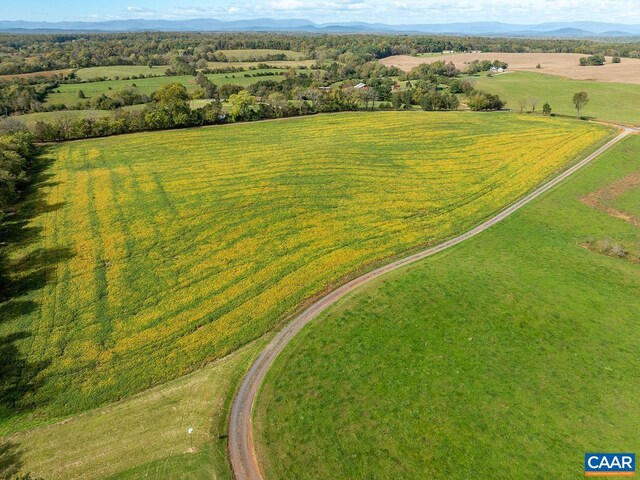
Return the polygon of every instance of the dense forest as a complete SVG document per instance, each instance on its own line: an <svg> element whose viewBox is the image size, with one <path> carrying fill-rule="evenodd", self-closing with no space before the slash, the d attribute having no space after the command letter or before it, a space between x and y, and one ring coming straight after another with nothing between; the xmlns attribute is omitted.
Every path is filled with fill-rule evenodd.
<svg viewBox="0 0 640 480"><path fill-rule="evenodd" d="M0 35L0 75L27 73L40 71L115 65L159 65L168 64L178 55L198 60L219 61L216 51L227 49L275 49L301 51L307 58L321 61L336 60L346 52L371 60L397 54L410 54L440 52L444 50L510 52L548 52L594 54L640 58L640 42L544 39L396 35L326 35L259 33L221 33L217 34L183 33L127 33L123 34L67 34L33 35L8 34Z"/></svg>

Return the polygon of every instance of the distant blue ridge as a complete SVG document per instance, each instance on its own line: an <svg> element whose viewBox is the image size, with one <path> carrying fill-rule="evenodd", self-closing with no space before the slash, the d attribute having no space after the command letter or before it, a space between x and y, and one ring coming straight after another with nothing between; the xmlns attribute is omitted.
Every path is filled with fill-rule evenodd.
<svg viewBox="0 0 640 480"><path fill-rule="evenodd" d="M400 33L466 35L496 35L514 37L544 37L567 38L620 37L640 36L640 25L582 21L576 22L559 22L527 25L490 22L389 25L391 24L355 22L317 23L302 19L274 19L264 18L244 20L226 21L209 18L184 20L156 20L138 19L91 22L69 21L59 22L11 21L0 21L0 31L18 33L75 32L125 32L148 31L183 32L195 31L204 32L228 32L233 31L331 33L376 33L389 34Z"/></svg>

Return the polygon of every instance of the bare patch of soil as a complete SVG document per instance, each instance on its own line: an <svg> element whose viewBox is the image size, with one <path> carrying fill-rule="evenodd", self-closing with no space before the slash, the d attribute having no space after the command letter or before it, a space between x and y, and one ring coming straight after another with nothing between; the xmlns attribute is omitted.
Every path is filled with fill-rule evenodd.
<svg viewBox="0 0 640 480"><path fill-rule="evenodd" d="M610 205L611 201L629 189L640 186L640 172L636 172L615 182L603 188L590 193L581 198L582 202L591 207L604 212L611 216L624 220L636 226L640 227L640 217L634 215L614 208Z"/></svg>

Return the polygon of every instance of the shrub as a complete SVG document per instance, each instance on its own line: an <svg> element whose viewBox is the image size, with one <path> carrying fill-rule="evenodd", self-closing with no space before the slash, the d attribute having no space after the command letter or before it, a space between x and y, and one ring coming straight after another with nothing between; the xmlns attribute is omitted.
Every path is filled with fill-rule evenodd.
<svg viewBox="0 0 640 480"><path fill-rule="evenodd" d="M477 90L471 93L468 97L467 102L468 107L473 111L492 110L501 110L504 106L504 102L500 99L498 95L491 94Z"/></svg>
<svg viewBox="0 0 640 480"><path fill-rule="evenodd" d="M605 59L604 55L599 54L595 54L595 55L580 58L579 62L580 66L599 66L604 65L605 61Z"/></svg>

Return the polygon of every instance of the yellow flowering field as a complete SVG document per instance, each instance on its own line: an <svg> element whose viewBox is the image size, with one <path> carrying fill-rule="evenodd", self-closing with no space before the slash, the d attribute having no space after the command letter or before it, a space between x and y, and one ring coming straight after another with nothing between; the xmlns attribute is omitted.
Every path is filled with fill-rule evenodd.
<svg viewBox="0 0 640 480"><path fill-rule="evenodd" d="M42 158L43 169L21 215L9 225L17 246L8 253L9 288L0 298L0 333L8 346L8 362L21 372L19 385L10 386L13 401L3 401L1 431L8 432L41 421L74 413L120 398L188 372L225 355L275 327L309 299L382 260L459 233L501 209L610 134L610 129L590 123L507 114L393 112L341 114L166 132L146 133L47 146Z"/></svg>

